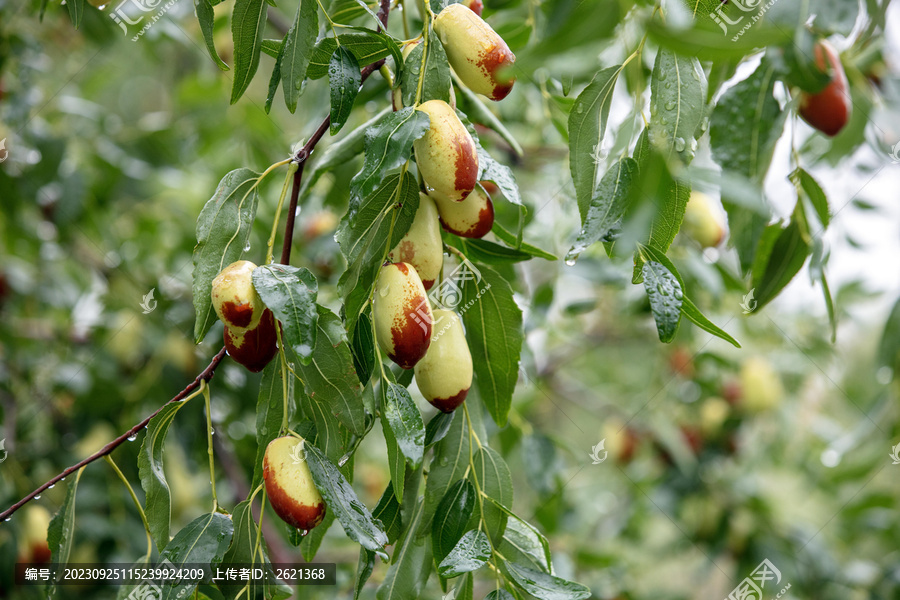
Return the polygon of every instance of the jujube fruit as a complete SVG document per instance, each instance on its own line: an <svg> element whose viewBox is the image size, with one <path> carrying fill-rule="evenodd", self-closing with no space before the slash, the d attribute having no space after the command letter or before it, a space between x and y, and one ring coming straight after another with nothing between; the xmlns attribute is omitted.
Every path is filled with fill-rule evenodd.
<svg viewBox="0 0 900 600"><path fill-rule="evenodd" d="M373 319L378 344L396 364L405 369L411 369L424 357L431 342L433 317L430 305L422 282L414 267L407 263L402 262L384 265L376 282L376 290L373 306Z"/></svg>
<svg viewBox="0 0 900 600"><path fill-rule="evenodd" d="M750 414L756 414L774 408L779 404L784 393L780 378L778 374L767 359L760 357L751 357L743 362L740 373L740 386L742 390L741 407Z"/></svg>
<svg viewBox="0 0 900 600"><path fill-rule="evenodd" d="M46 508L38 504L31 504L24 508L24 525L18 546L18 562L49 563L51 559L51 552L47 539L51 516Z"/></svg>
<svg viewBox="0 0 900 600"><path fill-rule="evenodd" d="M304 440L289 436L276 439L269 443L266 449L263 462L263 475L267 496L276 514L289 525L301 530L309 530L321 523L326 513L326 504L314 482L303 452Z"/></svg>
<svg viewBox="0 0 900 600"><path fill-rule="evenodd" d="M836 136L846 124L849 119L851 111L851 105L848 80L836 50L826 40L822 40L815 46L815 61L820 70L826 71L826 60L832 71L832 79L824 89L814 94L802 92L800 102L800 116L813 127L829 136Z"/></svg>
<svg viewBox="0 0 900 600"><path fill-rule="evenodd" d="M691 193L690 198L686 206L682 229L687 235L695 240L704 248L716 247L722 242L725 236L725 229L722 219L713 202L707 195L701 192L695 191Z"/></svg>
<svg viewBox="0 0 900 600"><path fill-rule="evenodd" d="M487 193L481 187L476 187L468 197L461 202L455 202L436 199L437 209L440 215L440 220L444 229L460 237L473 238L481 238L491 230L494 220L494 210L492 202Z"/></svg>
<svg viewBox="0 0 900 600"><path fill-rule="evenodd" d="M250 261L240 260L227 266L213 279L211 295L213 307L220 320L227 326L237 331L253 329L258 325L265 309L265 306L252 284L252 273L256 265Z"/></svg>
<svg viewBox="0 0 900 600"><path fill-rule="evenodd" d="M430 346L423 359L415 365L415 379L420 391L429 403L443 412L450 413L464 402L472 383L473 365L471 356L459 318L454 311L440 309L434 311L435 323Z"/></svg>
<svg viewBox="0 0 900 600"><path fill-rule="evenodd" d="M439 275L443 264L443 251L439 220L438 210L434 202L428 195L420 193L419 205L412 224L408 231L389 255L389 259L395 262L404 262L413 266L420 277L425 290L429 290Z"/></svg>
<svg viewBox="0 0 900 600"><path fill-rule="evenodd" d="M420 105L417 109L430 117L430 127L423 137L413 142L416 163L431 197L452 201L463 201L476 186L479 167L476 147L473 139L450 105L441 100L431 100Z"/></svg>
<svg viewBox="0 0 900 600"><path fill-rule="evenodd" d="M434 20L434 30L438 35L445 50L450 63L462 82L473 91L496 101L501 100L507 96L512 89L515 79L508 72L515 61L515 56L504 41L476 12L461 4L451 4L442 10Z"/></svg>
<svg viewBox="0 0 900 600"><path fill-rule="evenodd" d="M261 372L277 353L278 349L277 344L276 322L273 315L269 309L265 309L259 323L255 328L242 332L226 326L224 333L224 343L229 355L236 361L252 372Z"/></svg>

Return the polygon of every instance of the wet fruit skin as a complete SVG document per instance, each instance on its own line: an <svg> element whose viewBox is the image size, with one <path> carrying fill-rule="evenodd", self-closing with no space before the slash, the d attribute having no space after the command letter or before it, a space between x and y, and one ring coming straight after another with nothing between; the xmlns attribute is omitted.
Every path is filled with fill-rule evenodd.
<svg viewBox="0 0 900 600"><path fill-rule="evenodd" d="M461 237L472 238L481 238L491 230L494 220L494 210L492 202L487 193L480 187L476 186L472 193L462 202L455 202L438 199L436 201L437 207L440 217L441 224L445 230Z"/></svg>
<svg viewBox="0 0 900 600"><path fill-rule="evenodd" d="M276 322L273 315L269 309L265 309L259 322L255 328L244 331L236 330L226 325L224 332L224 343L229 355L236 361L252 372L261 372L277 353L277 341Z"/></svg>
<svg viewBox="0 0 900 600"><path fill-rule="evenodd" d="M826 58L832 73L832 80L823 90L815 94L802 93L800 103L800 114L804 120L812 126L828 136L835 136L843 129L850 117L851 107L848 81L836 50L827 42L823 40L815 46L815 58L817 66L822 70L826 70Z"/></svg>
<svg viewBox="0 0 900 600"><path fill-rule="evenodd" d="M263 463L263 475L267 495L276 514L289 525L301 530L309 530L320 524L326 513L326 504L315 485L302 448L297 449L304 441L291 436L276 438L266 448Z"/></svg>
<svg viewBox="0 0 900 600"><path fill-rule="evenodd" d="M473 365L471 356L459 318L454 311L440 309L434 311L435 322L430 346L424 358L415 365L415 377L419 389L428 402L443 412L447 413L451 412L464 402L472 383Z"/></svg>
<svg viewBox="0 0 900 600"><path fill-rule="evenodd" d="M503 100L512 89L515 79L507 72L509 67L515 63L515 56L501 37L474 11L461 4L451 4L442 10L434 20L434 29L444 47L450 63L462 82L473 91L496 101Z"/></svg>
<svg viewBox="0 0 900 600"><path fill-rule="evenodd" d="M716 247L722 242L725 236L725 230L721 217L717 211L711 198L702 192L693 191L687 204L683 224L683 231L697 242L704 248Z"/></svg>
<svg viewBox="0 0 900 600"><path fill-rule="evenodd" d="M266 307L252 285L252 272L257 266L249 261L242 260L233 263L224 268L212 282L211 296L213 307L220 320L235 333L256 328Z"/></svg>
<svg viewBox="0 0 900 600"><path fill-rule="evenodd" d="M400 262L383 266L377 280L373 309L373 318L378 344L396 364L405 369L411 369L424 357L431 342L433 316L422 281L413 266L407 263Z"/></svg>
<svg viewBox="0 0 900 600"><path fill-rule="evenodd" d="M426 194L420 193L419 206L410 229L388 256L391 261L408 263L412 265L420 277L425 290L429 290L439 275L443 262L443 249L440 228L438 210L434 201Z"/></svg>
<svg viewBox="0 0 900 600"><path fill-rule="evenodd" d="M476 186L479 167L476 147L473 139L449 104L440 100L431 100L420 105L417 109L427 114L430 119L430 128L426 134L413 143L416 163L428 190L429 195L436 199L459 202L465 199Z"/></svg>

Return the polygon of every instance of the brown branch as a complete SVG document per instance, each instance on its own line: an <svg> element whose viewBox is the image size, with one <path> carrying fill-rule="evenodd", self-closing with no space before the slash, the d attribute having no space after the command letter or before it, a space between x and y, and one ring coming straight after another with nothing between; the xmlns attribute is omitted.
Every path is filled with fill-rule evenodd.
<svg viewBox="0 0 900 600"><path fill-rule="evenodd" d="M83 467L107 455L146 427L149 423L165 406L182 400L199 387L201 381L209 382L215 374L216 369L226 355L224 346L218 352L204 370L186 387L178 394L160 407L142 421L92 455L69 467L43 484L0 514L0 521L7 519L19 509L51 486ZM299 165L294 177L281 260L281 264L289 264L297 205L304 164L316 146L330 126L330 115L323 121L309 140L295 155L293 161ZM386 29L390 6L390 0L381 0L378 17ZM370 75L384 64L383 59L362 69L361 74L361 86Z"/></svg>
<svg viewBox="0 0 900 600"><path fill-rule="evenodd" d="M45 490L79 469L109 454L119 446L145 428L151 420L167 405L183 400L200 385L201 381L209 381L214 375L216 369L226 354L224 346L213 358L207 366L188 386L142 421L92 455L69 467L45 483L0 514L0 521L7 519L20 508Z"/></svg>
<svg viewBox="0 0 900 600"><path fill-rule="evenodd" d="M285 230L281 259L281 264L289 264L293 238L294 224L299 197L304 164L311 155L315 147L325 134L330 125L330 115L325 117L319 126L303 147L294 154L293 161L299 166L294 176ZM360 86L365 83L369 76L377 70L379 70L386 60L382 59L365 67L361 71L361 79ZM386 30L390 7L390 0L381 0L378 18Z"/></svg>

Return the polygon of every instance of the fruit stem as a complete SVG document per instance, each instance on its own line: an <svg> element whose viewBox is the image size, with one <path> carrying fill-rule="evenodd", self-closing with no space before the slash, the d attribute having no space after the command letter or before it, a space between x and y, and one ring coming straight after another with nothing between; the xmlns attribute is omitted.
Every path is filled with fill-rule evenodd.
<svg viewBox="0 0 900 600"><path fill-rule="evenodd" d="M208 447L208 452L210 472L210 480L213 503L212 513L216 511L218 507L215 478L215 465L212 436L213 434L211 414L211 398L209 388L204 380L201 384L201 390L204 396L206 413L206 423Z"/></svg>
<svg viewBox="0 0 900 600"><path fill-rule="evenodd" d="M145 559L149 559L152 552L152 539L149 524L145 512L132 487L129 482L110 455L104 455L105 459L126 487L138 511L144 526L147 539L147 553Z"/></svg>

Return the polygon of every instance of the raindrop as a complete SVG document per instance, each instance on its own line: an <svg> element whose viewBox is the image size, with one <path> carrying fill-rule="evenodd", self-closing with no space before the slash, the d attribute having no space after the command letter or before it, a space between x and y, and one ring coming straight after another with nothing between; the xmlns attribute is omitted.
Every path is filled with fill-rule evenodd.
<svg viewBox="0 0 900 600"><path fill-rule="evenodd" d="M681 137L676 137L674 141L674 145L675 149L678 152L683 152L686 146L685 140Z"/></svg>
<svg viewBox="0 0 900 600"><path fill-rule="evenodd" d="M7 517L7 518L3 520L6 522L7 522L11 521L11 517Z"/></svg>
<svg viewBox="0 0 900 600"><path fill-rule="evenodd" d="M107 5L105 4L98 6L98 10L102 11L106 9Z"/></svg>
<svg viewBox="0 0 900 600"><path fill-rule="evenodd" d="M578 114L582 114L584 110L583 104L579 104L577 105L576 106L576 111Z"/></svg>
<svg viewBox="0 0 900 600"><path fill-rule="evenodd" d="M661 118L661 122L663 125L667 125L668 124L668 120L664 117Z"/></svg>
<svg viewBox="0 0 900 600"><path fill-rule="evenodd" d="M59 480L61 481L65 481L65 479L67 478L63 477Z"/></svg>
<svg viewBox="0 0 900 600"><path fill-rule="evenodd" d="M662 285L661 284L657 286L657 291L663 296L668 296L669 294L668 290Z"/></svg>
<svg viewBox="0 0 900 600"><path fill-rule="evenodd" d="M33 499L35 500L39 500L41 497L41 495L39 494L37 495L35 495Z"/></svg>
<svg viewBox="0 0 900 600"><path fill-rule="evenodd" d="M676 289L673 291L673 295L676 300L682 300L683 296L683 293L681 289Z"/></svg>
<svg viewBox="0 0 900 600"><path fill-rule="evenodd" d="M130 436L128 436L127 440L130 442L132 442L136 440L138 435L134 434Z"/></svg>
<svg viewBox="0 0 900 600"><path fill-rule="evenodd" d="M246 252L250 251L251 247L251 244L249 240L248 240L243 249L244 252Z"/></svg>
<svg viewBox="0 0 900 600"><path fill-rule="evenodd" d="M669 89L671 88L671 84L670 82L666 82L664 87L667 89Z"/></svg>
<svg viewBox="0 0 900 600"><path fill-rule="evenodd" d="M667 72L662 70L657 73L657 78L660 82L665 80L667 76Z"/></svg>
<svg viewBox="0 0 900 600"><path fill-rule="evenodd" d="M215 435L215 431L212 427L210 430L210 435Z"/></svg>
<svg viewBox="0 0 900 600"><path fill-rule="evenodd" d="M822 452L820 459L823 465L829 468L836 467L840 462L842 458L840 453L833 449L827 449Z"/></svg>
<svg viewBox="0 0 900 600"><path fill-rule="evenodd" d="M705 132L708 129L709 121L708 117L703 117L700 124L700 129Z"/></svg>
<svg viewBox="0 0 900 600"><path fill-rule="evenodd" d="M677 104L673 101L669 101L671 102L667 102L665 106L666 110L670 111L674 109L676 105Z"/></svg>
<svg viewBox="0 0 900 600"><path fill-rule="evenodd" d="M48 489L53 489L55 486L55 484L50 484L52 485L48 486Z"/></svg>
<svg viewBox="0 0 900 600"><path fill-rule="evenodd" d="M570 267L574 266L576 264L579 254L574 252L569 252L565 258L565 264Z"/></svg>

